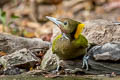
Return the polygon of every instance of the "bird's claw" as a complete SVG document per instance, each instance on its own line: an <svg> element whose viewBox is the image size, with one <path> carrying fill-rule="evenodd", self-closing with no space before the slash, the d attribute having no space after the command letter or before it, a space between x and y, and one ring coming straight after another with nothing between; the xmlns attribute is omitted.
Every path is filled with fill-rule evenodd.
<svg viewBox="0 0 120 80"><path fill-rule="evenodd" d="M89 68L88 62L89 56L85 56L84 55L83 60L82 68L86 68L87 71Z"/></svg>
<svg viewBox="0 0 120 80"><path fill-rule="evenodd" d="M58 73L60 68L60 60L61 59L57 58L57 66L56 70L52 71L54 73Z"/></svg>
<svg viewBox="0 0 120 80"><path fill-rule="evenodd" d="M60 66L61 65L57 65L57 66L56 70L55 70L51 72L55 74L59 72Z"/></svg>

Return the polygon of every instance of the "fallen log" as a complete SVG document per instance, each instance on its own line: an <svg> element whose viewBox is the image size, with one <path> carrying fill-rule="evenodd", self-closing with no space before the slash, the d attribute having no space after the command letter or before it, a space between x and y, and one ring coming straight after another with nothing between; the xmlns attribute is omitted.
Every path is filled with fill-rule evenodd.
<svg viewBox="0 0 120 80"><path fill-rule="evenodd" d="M3 55L1 55L0 60L0 74L2 74L13 75L22 73L29 69L34 67L34 65L35 67L37 63L40 63L41 59L37 57L37 55L36 54L41 52L39 51L43 51L49 49L50 43L46 41L44 41L38 38L27 38L15 36L8 34L0 33L0 51L5 53L4 57ZM44 52L43 53L44 55Z"/></svg>
<svg viewBox="0 0 120 80"><path fill-rule="evenodd" d="M31 38L33 39L29 38L19 37L8 34L0 33L0 51L2 51L8 54L9 54L22 49L24 48L29 49L36 49L47 48L48 49L50 45L50 43L46 41L44 41L38 38Z"/></svg>

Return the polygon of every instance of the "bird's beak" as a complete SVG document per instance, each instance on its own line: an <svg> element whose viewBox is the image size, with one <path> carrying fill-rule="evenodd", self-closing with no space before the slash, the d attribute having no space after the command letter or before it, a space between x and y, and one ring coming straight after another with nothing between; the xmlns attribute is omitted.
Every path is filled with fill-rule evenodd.
<svg viewBox="0 0 120 80"><path fill-rule="evenodd" d="M45 17L54 23L59 27L63 24L63 23L57 19L52 17L47 16Z"/></svg>

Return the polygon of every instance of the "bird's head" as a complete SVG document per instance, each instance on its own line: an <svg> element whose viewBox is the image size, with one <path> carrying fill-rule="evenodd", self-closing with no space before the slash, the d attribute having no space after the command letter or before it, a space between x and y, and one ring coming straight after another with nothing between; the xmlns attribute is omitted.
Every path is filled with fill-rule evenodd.
<svg viewBox="0 0 120 80"><path fill-rule="evenodd" d="M84 26L85 25L77 21L67 18L58 19L51 17L46 16L46 18L53 22L54 23L60 28L62 32L66 34L70 34L74 36L74 38L78 38L79 34L83 31Z"/></svg>

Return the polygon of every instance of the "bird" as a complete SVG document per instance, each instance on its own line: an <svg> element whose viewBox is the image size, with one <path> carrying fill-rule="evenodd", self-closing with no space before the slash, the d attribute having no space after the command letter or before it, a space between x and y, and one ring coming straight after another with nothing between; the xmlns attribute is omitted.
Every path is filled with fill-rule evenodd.
<svg viewBox="0 0 120 80"><path fill-rule="evenodd" d="M82 33L85 26L86 25L78 21L68 18L64 18L58 19L53 17L47 16L46 17L46 18L53 22L61 31L61 34L56 36L52 43L52 50L53 54L55 54L60 58L58 59L67 60L73 59L78 57L83 56L87 53L88 44L88 40L87 39ZM84 57L83 68L86 65L88 69L87 58L89 57ZM59 67L58 65L57 71L58 71ZM58 64L59 66L59 63Z"/></svg>

